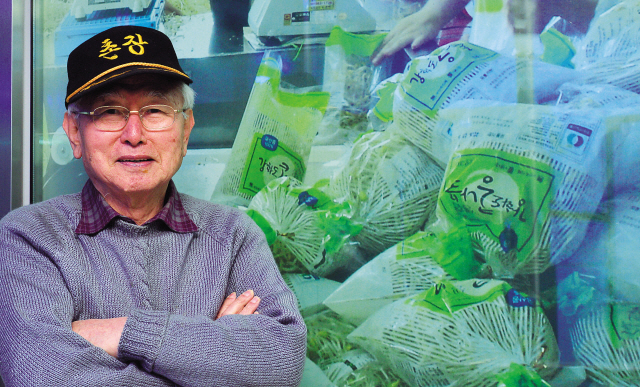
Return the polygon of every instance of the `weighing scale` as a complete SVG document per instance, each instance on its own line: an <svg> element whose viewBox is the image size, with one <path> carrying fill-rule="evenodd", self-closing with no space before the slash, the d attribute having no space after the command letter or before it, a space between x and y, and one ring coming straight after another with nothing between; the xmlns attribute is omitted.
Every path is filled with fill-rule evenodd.
<svg viewBox="0 0 640 387"><path fill-rule="evenodd" d="M328 35L333 27L337 25L347 32L358 33L373 32L376 28L376 20L363 6L359 0L254 0L248 15L248 23L251 30L264 45L271 46L279 45L301 36L310 37L316 35Z"/></svg>
<svg viewBox="0 0 640 387"><path fill-rule="evenodd" d="M141 13L147 8L148 8L152 0L75 0L71 10L71 12L76 19L84 19L95 11L101 11L113 9L123 9L128 8L134 13Z"/></svg>
<svg viewBox="0 0 640 387"><path fill-rule="evenodd" d="M79 3L83 4L92 2L93 11L85 15L83 19L78 19L74 13L73 7L66 15L55 31L55 65L65 66L69 54L73 49L86 40L96 34L109 28L121 25L134 25L156 29L159 28L164 10L165 0L141 0L148 5L139 12L135 12L125 4L132 4L134 0L102 0L103 4L101 6L96 3L100 0L76 0L74 7ZM113 4L119 4L116 8Z"/></svg>

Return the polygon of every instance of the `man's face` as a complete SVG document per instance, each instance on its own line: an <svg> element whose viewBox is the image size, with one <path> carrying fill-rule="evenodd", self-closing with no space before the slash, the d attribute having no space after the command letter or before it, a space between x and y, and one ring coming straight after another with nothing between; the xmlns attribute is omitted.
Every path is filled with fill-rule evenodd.
<svg viewBox="0 0 640 387"><path fill-rule="evenodd" d="M186 120L181 113L177 113L175 121L169 129L153 132L145 130L137 114L131 114L125 127L118 132L106 132L98 130L90 116L81 115L76 119L66 112L63 126L70 140L75 158L82 158L85 169L89 177L103 196L110 194L120 197L125 196L132 197L139 194L155 195L164 195L169 181L179 168L186 153L189 136L194 124L192 111L188 109ZM160 93L154 93L147 87L142 88L138 87L115 88L109 93L101 95L87 103L86 110L90 111L100 106L123 106L132 111L136 111L145 106L159 104L169 105L178 110L182 110L182 97L169 99Z"/></svg>

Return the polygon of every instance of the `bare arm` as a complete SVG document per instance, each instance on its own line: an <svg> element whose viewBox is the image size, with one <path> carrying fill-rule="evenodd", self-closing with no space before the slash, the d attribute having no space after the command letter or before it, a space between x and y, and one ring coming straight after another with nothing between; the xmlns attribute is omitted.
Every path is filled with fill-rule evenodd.
<svg viewBox="0 0 640 387"><path fill-rule="evenodd" d="M385 58L391 56L400 50L406 47L413 49L417 49L436 37L441 28L461 11L470 0L429 0L421 10L400 20L396 26L390 31L377 51L372 58L373 65L377 65Z"/></svg>

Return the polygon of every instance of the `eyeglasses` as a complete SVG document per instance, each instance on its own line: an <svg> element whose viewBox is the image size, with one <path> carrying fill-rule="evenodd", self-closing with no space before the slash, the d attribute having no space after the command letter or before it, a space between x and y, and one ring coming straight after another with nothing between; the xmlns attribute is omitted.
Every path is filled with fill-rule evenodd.
<svg viewBox="0 0 640 387"><path fill-rule="evenodd" d="M127 124L130 114L134 113L138 115L143 126L150 131L160 131L165 130L171 127L175 121L176 114L183 112L188 109L177 110L170 106L164 105L149 105L141 108L137 111L133 111L121 106L102 106L97 108L90 112L77 112L75 113L91 116L95 125L99 130L113 132L123 129Z"/></svg>

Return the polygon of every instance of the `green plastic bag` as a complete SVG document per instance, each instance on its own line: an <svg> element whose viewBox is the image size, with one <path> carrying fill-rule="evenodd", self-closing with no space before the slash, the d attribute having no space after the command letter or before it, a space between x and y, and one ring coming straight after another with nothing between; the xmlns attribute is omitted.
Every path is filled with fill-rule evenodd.
<svg viewBox="0 0 640 387"><path fill-rule="evenodd" d="M386 250L359 269L343 282L323 303L347 321L359 325L371 315L387 304L427 289L443 279L466 279L474 277L480 269L480 264L472 258L472 252L460 250L467 246L470 250L469 244L461 243L466 237L457 233L438 235L431 231L421 231Z"/></svg>
<svg viewBox="0 0 640 387"><path fill-rule="evenodd" d="M288 177L282 177L273 180L257 193L249 204L247 212L265 232L277 264L282 273L309 273L325 277L338 269L353 263L359 266L362 259L356 244L351 238L360 232L363 226L351 220L352 210L347 203L337 203L324 192L327 182L323 179L311 187L303 186L298 180Z"/></svg>
<svg viewBox="0 0 640 387"><path fill-rule="evenodd" d="M385 306L350 333L348 339L368 352L381 362L392 369L411 386L438 386L461 385L469 387L497 385L495 376L508 371L512 363L526 365L536 370L542 378L549 379L555 374L559 356L559 352L553 330L537 301L519 292L503 281L474 279L465 281L443 281L427 290Z"/></svg>
<svg viewBox="0 0 640 387"><path fill-rule="evenodd" d="M284 91L279 88L282 64L280 58L267 52L261 63L234 142L229 160L214 190L211 201L237 206L246 206L254 195L270 181L283 176L289 176L303 181L305 175L312 141L329 100L329 94L324 92L312 92L300 94Z"/></svg>
<svg viewBox="0 0 640 387"><path fill-rule="evenodd" d="M349 203L353 209L353 220L363 225L362 231L353 238L367 254L369 259L397 243L414 234L420 229L433 213L443 174L442 168L417 147L403 139L386 132L369 132L363 135L355 142L345 165L331 179L328 190L336 200Z"/></svg>

